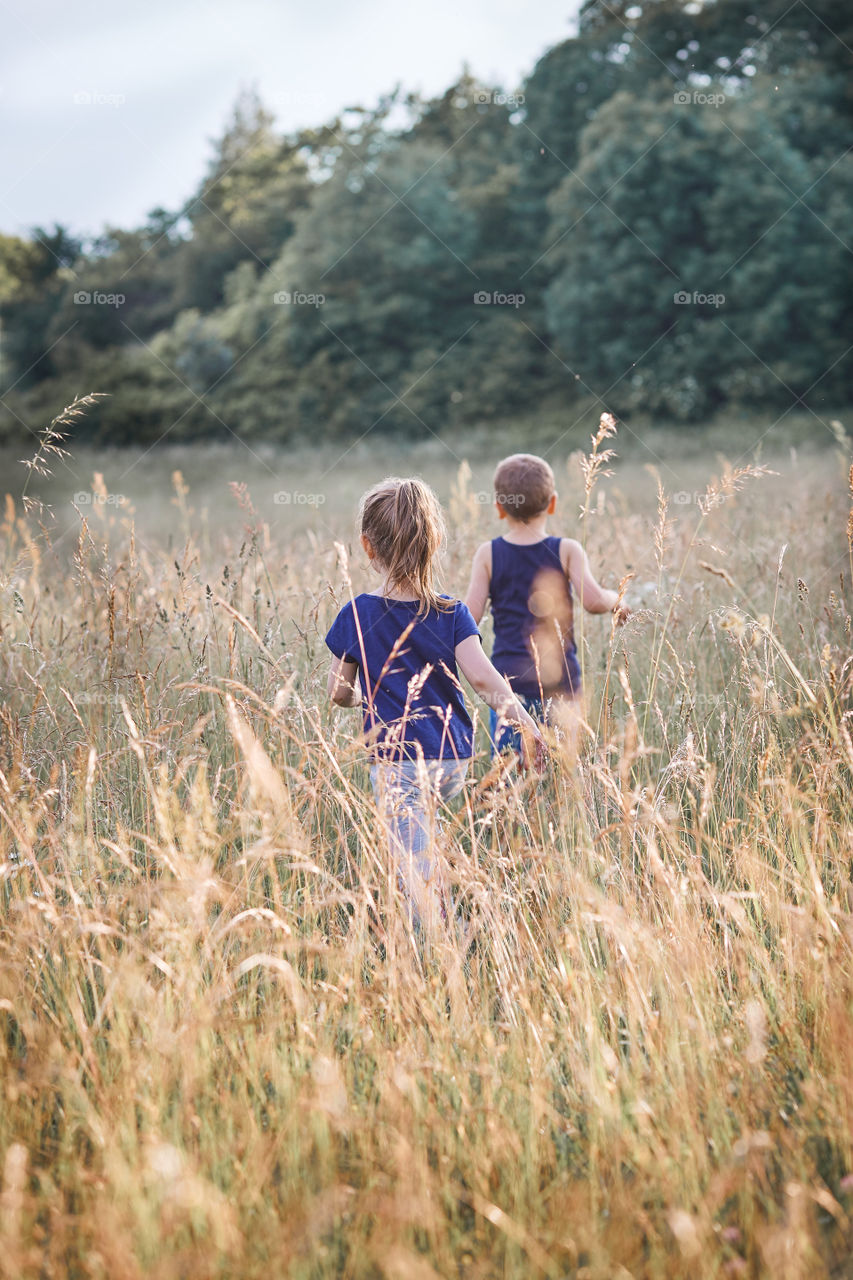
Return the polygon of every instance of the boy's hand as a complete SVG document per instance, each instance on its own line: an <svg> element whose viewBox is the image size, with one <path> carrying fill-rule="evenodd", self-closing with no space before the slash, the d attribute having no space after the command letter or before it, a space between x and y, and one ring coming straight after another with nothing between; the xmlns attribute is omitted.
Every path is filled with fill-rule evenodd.
<svg viewBox="0 0 853 1280"><path fill-rule="evenodd" d="M613 610L616 626L622 626L627 622L631 615L632 611L628 604L621 600L619 600Z"/></svg>

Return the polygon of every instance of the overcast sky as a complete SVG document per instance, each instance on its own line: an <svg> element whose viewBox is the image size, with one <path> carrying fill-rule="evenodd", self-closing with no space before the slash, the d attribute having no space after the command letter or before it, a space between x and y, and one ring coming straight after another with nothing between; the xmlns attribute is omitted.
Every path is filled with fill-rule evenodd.
<svg viewBox="0 0 853 1280"><path fill-rule="evenodd" d="M514 90L547 48L574 32L577 0L293 0L0 0L2 35L0 42L0 231L24 233L30 226L59 222L80 233L98 233L106 224L132 228L156 205L175 210L191 193L207 167L211 140L221 133L240 89L255 85L283 129L325 122L346 104L371 104L396 84L434 96L453 82L465 62L481 80Z"/></svg>

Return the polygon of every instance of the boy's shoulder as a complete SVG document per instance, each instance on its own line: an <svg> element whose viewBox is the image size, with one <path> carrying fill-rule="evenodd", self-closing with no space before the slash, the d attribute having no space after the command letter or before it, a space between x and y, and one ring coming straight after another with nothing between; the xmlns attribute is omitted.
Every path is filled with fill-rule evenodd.
<svg viewBox="0 0 853 1280"><path fill-rule="evenodd" d="M561 556L565 557L569 553L581 547L580 543L575 539L561 534L548 534L543 541L550 542L558 542ZM491 556L493 544L497 542L511 549L516 546L525 547L538 544L515 543L504 538L498 537L489 542L481 544L475 553L475 557L483 552Z"/></svg>
<svg viewBox="0 0 853 1280"><path fill-rule="evenodd" d="M582 549L582 545L577 539L563 535L559 535L560 549L560 555L564 565L566 565L573 554Z"/></svg>
<svg viewBox="0 0 853 1280"><path fill-rule="evenodd" d="M547 535L547 540L558 545L554 549L558 552L563 569L568 573L573 556L582 551L581 543L576 539L559 534ZM491 565L491 543L482 544L489 549L489 562ZM508 543L507 546L511 547L517 544Z"/></svg>

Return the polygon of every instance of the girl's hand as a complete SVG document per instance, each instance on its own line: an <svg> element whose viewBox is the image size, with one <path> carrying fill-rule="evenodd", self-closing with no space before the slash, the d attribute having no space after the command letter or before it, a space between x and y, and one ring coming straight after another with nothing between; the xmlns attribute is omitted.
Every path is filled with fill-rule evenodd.
<svg viewBox="0 0 853 1280"><path fill-rule="evenodd" d="M631 608L623 601L618 601L613 610L616 626L622 626L627 622L631 615Z"/></svg>
<svg viewBox="0 0 853 1280"><path fill-rule="evenodd" d="M521 743L520 762L521 767L524 772L533 772L540 775L544 772L547 756L547 747L544 737L538 728L530 729L522 726L519 731Z"/></svg>
<svg viewBox="0 0 853 1280"><path fill-rule="evenodd" d="M357 689L357 679L358 667L356 663L339 658L333 657L327 684L328 696L335 705L343 707L360 707L362 699Z"/></svg>

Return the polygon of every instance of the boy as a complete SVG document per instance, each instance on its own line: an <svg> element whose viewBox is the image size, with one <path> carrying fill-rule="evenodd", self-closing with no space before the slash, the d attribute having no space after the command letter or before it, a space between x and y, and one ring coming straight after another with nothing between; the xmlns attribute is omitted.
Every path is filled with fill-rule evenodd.
<svg viewBox="0 0 853 1280"><path fill-rule="evenodd" d="M547 518L555 513L557 496L553 472L546 460L531 454L515 454L500 462L494 474L495 504L499 519L507 521L507 533L476 549L466 603L478 625L491 598L495 640L491 662L505 678L524 706L536 718L570 721L580 711L581 673L573 636L573 601L575 596L589 613L615 612L621 625L630 613L616 591L602 587L593 576L584 547L574 539L547 536ZM512 730L505 730L498 745L497 714L490 710L490 729L493 745L519 747Z"/></svg>

